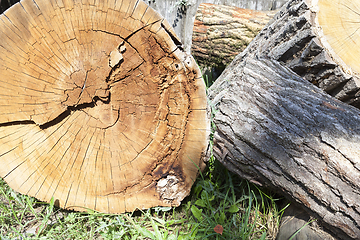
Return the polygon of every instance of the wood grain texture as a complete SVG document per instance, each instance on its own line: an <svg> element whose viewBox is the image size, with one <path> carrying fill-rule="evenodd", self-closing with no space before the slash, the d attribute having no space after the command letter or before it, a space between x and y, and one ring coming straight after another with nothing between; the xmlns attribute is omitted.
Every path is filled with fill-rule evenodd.
<svg viewBox="0 0 360 240"><path fill-rule="evenodd" d="M360 1L334 0L336 1L322 0L291 0L281 8L274 18L257 36L249 46L249 50L246 54L254 54L258 56L266 56L281 62L298 74L338 99L354 106L360 107L360 81L358 69L358 41L359 43L358 32L359 26L358 17L360 13Z"/></svg>
<svg viewBox="0 0 360 240"><path fill-rule="evenodd" d="M48 201L53 197L57 206L69 209L84 210L88 208L103 212L117 213L156 206L170 206L179 205L181 200L188 194L198 172L197 165L201 166L207 142L208 122L206 113L207 103L204 84L199 70L192 57L185 54L179 46L180 42L166 20L140 0L105 1L89 0L23 0L6 11L0 19L0 175L14 190Z"/></svg>
<svg viewBox="0 0 360 240"><path fill-rule="evenodd" d="M236 58L209 90L209 97L215 111L214 122L216 126L216 131L214 135L214 155L229 169L256 184L270 187L302 205L313 216L318 219L341 239L360 239L360 114L360 110L333 98L276 61L264 58L260 59L249 57L243 58Z"/></svg>

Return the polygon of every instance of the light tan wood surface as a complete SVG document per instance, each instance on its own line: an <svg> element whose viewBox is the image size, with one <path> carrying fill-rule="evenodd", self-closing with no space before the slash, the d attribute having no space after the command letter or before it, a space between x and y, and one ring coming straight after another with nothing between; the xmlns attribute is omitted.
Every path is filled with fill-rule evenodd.
<svg viewBox="0 0 360 240"><path fill-rule="evenodd" d="M168 23L157 13L142 1L124 0L120 1L64 0L24 0L7 10L0 19L0 175L15 190L48 202L53 197L56 205L67 209L84 210L88 208L103 212L117 213L156 206L170 206L179 205L181 200L188 194L198 172L197 165L201 166L207 142L208 122L206 113L207 103L204 84L199 70L192 57L185 54L179 46L179 41Z"/></svg>

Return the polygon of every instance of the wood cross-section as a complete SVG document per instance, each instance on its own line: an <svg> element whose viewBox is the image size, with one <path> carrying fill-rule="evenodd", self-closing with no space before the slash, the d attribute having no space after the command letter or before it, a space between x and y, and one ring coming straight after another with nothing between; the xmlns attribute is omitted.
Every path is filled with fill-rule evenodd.
<svg viewBox="0 0 360 240"><path fill-rule="evenodd" d="M117 213L155 206L176 206L188 194L203 160L209 128L206 112L207 104L204 84L199 70L192 57L183 52L178 39L166 20L140 0L105 1L89 0L23 0L6 11L0 19L0 175L14 190L48 201L53 197L57 206L70 209L84 210L88 208L103 212Z"/></svg>

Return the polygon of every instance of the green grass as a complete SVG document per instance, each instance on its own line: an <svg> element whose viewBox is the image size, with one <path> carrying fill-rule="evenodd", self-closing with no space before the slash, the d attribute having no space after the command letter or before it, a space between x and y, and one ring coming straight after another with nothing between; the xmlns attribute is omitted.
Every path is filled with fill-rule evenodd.
<svg viewBox="0 0 360 240"><path fill-rule="evenodd" d="M180 207L174 208L157 207L146 211L140 211L118 215L105 214L90 211L86 213L68 211L55 207L53 202L49 203L40 202L34 198L17 193L8 187L4 181L0 180L0 239L157 239L274 239L282 212L278 210L275 199L266 193L226 170L220 163L212 159L207 170L202 173L194 184L191 194L185 199ZM224 228L222 234L214 231L215 225L220 225Z"/></svg>
<svg viewBox="0 0 360 240"><path fill-rule="evenodd" d="M200 175L195 183L189 196L183 200L182 205L176 208L157 207L144 211L140 211L118 215L106 214L90 211L85 213L63 210L54 206L54 202L46 203L41 202L34 198L14 192L0 177L0 240L7 239L130 239L153 239L157 240L166 239L216 239L245 239L275 239L283 209L278 211L277 200L272 193L265 192L230 172L211 156L206 170ZM206 78L207 88L214 80ZM222 232L215 231L215 227L223 228ZM213 122L212 129L216 130Z"/></svg>

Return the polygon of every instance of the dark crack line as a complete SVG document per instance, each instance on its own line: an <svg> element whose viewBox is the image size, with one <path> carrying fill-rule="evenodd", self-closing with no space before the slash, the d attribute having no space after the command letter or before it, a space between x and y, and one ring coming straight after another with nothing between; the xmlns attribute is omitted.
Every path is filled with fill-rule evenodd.
<svg viewBox="0 0 360 240"><path fill-rule="evenodd" d="M37 124L32 120L22 120L18 121L13 121L2 123L0 123L0 128L3 127L18 125L24 125Z"/></svg>
<svg viewBox="0 0 360 240"><path fill-rule="evenodd" d="M336 164L342 164L338 162L335 162L334 166L332 167L334 170L337 174L338 177L352 187L353 189L360 190L359 186L355 185L351 178L350 180L346 173L345 174L339 171L339 169L337 169ZM329 143L325 141L320 137L319 138L321 143L325 144L326 145L332 149L337 152L342 156L349 162L351 163L354 169L358 169L355 167L355 163L352 161L337 148ZM328 162L326 165L330 167L331 167L331 166ZM323 155L326 157L329 157L325 155Z"/></svg>
<svg viewBox="0 0 360 240"><path fill-rule="evenodd" d="M58 163L56 167L52 169L51 173L44 179L41 185L42 187L47 180L48 178L48 176L52 176L53 172L56 170L58 170L58 168L61 162L65 156L68 151L70 150L71 144L70 144L62 154L61 157L58 161ZM55 180L59 180L59 183L62 179L63 178L57 179L53 178L49 188L46 194L47 196L49 192L53 185ZM70 126L69 127L66 131L61 138L67 134L69 132ZM54 192L56 192L58 187L58 184L57 184ZM55 152L54 152L52 156L53 156L59 152L57 151ZM39 189L35 195L36 196L39 192L41 188L39 188ZM65 139L67 140L71 138L71 136L69 136ZM63 147L64 143L64 141L62 144Z"/></svg>
<svg viewBox="0 0 360 240"><path fill-rule="evenodd" d="M154 22L149 23L141 27L127 36L127 37L123 38L125 37L120 36L120 34L110 32L102 30L92 30L95 32L102 32L106 34L110 34L111 35L116 36L122 39L128 43L129 38L130 38L140 31L148 27L149 26L161 21L165 20L164 19L160 19ZM134 49L136 50L135 47Z"/></svg>
<svg viewBox="0 0 360 240"><path fill-rule="evenodd" d="M77 111L81 111L84 109L90 108L94 108L96 105L96 103L98 100L104 102L102 103L109 104L110 102L110 94L109 97L107 99L103 99L97 96L94 97L92 102L88 103L84 103L79 105L73 106L68 106L66 110L57 117L50 121L41 125L38 126L43 130L55 125L61 122L66 118L72 114L70 113ZM34 124L34 120L29 122L33 122ZM0 126L1 128L1 124Z"/></svg>
<svg viewBox="0 0 360 240"><path fill-rule="evenodd" d="M56 184L54 192L56 192L59 186L59 185L63 178L70 164L70 161L67 161L67 165L66 166L65 171L63 171L62 175L57 179L58 181ZM60 159L60 161L62 161L64 157L65 157L67 152L68 152L68 150L70 155L71 153L69 150L74 146L74 142L72 142L68 147ZM79 128L79 129L74 136L74 139L76 139L82 128ZM71 157L71 159L74 154L74 152L73 152ZM50 186L51 186L54 184L52 183ZM48 193L50 189L49 187L48 191ZM63 205L66 206L66 205L67 204ZM53 181L55 180L54 178Z"/></svg>
<svg viewBox="0 0 360 240"><path fill-rule="evenodd" d="M179 49L183 51L183 46L181 42L176 38L177 37L173 35L175 34L173 34L167 29L163 23L163 20L161 23L161 26L166 32L170 37L174 43Z"/></svg>
<svg viewBox="0 0 360 240"><path fill-rule="evenodd" d="M64 174L67 173L69 173L68 174L73 172L74 166L78 159L80 158L78 158L81 151L81 146L83 146L84 139L88 136L87 135L86 133L81 140L77 141L76 147L76 151L78 151L69 159L72 159L73 160L71 166L69 170L68 166L64 172ZM70 180L72 180L70 188L68 190L68 195L66 201L64 205L64 209L66 207L68 200L69 197L71 192L72 192L72 187L74 183L76 184L77 179L73 178ZM81 126L78 132L80 132L83 128L83 126ZM71 205L67 207L67 208L71 207ZM70 164L70 161L69 162Z"/></svg>
<svg viewBox="0 0 360 240"><path fill-rule="evenodd" d="M26 160L24 160L4 176L5 179L8 176L19 167L24 164L27 160L29 158L32 156L33 152L34 152L38 149L36 147L32 147L37 145L42 146L42 142L43 143L46 141L62 127L65 123L65 120L61 125L56 128L52 133L43 140L40 142L37 141L41 139L38 139L30 144L28 148L30 149L32 148L33 150L23 158ZM28 179L30 179L31 175L32 175L36 172L33 172L25 182L27 182ZM16 158L19 159L21 159L21 157ZM39 132L35 133L38 134ZM45 149L44 152L46 151ZM43 163L45 160L44 158L44 160Z"/></svg>
<svg viewBox="0 0 360 240"><path fill-rule="evenodd" d="M141 65L143 65L145 61L144 62L144 58L143 61L138 65L133 68L131 68L127 73L126 71L125 76L110 82L110 75L117 75L117 73L115 73L116 68L120 67L121 62L112 69L107 79L107 82L109 82L109 88L111 88L114 84L123 80L131 76L134 71L138 69Z"/></svg>
<svg viewBox="0 0 360 240"><path fill-rule="evenodd" d="M40 129L44 130L49 128L50 127L54 126L61 122L69 116L71 115L71 111L69 107L68 108L67 110L66 110L57 117L50 121L43 124L39 126L40 128Z"/></svg>

